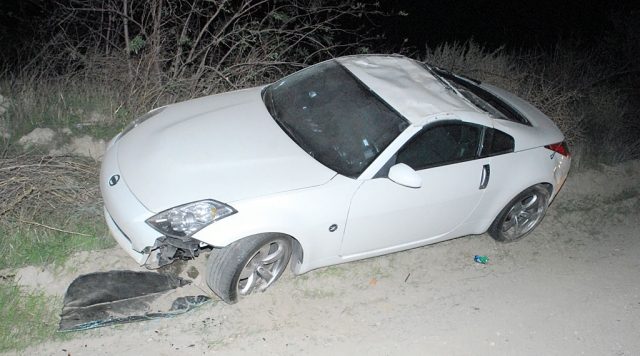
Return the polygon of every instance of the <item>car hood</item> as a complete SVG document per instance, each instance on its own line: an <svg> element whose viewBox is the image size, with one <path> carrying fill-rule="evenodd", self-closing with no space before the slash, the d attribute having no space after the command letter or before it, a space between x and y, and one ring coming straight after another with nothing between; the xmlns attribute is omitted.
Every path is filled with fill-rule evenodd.
<svg viewBox="0 0 640 356"><path fill-rule="evenodd" d="M121 177L140 202L152 212L158 212L189 202L205 199L213 199L226 203L259 196L324 184L337 174L320 164L300 148L278 125L268 113L261 99L261 88L252 88L188 101L166 107L163 111L119 138L114 146L118 151L118 161Z"/></svg>

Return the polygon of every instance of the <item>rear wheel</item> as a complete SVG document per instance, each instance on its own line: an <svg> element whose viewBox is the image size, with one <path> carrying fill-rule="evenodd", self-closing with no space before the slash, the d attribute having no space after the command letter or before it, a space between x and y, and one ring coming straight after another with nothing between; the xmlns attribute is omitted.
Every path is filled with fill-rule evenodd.
<svg viewBox="0 0 640 356"><path fill-rule="evenodd" d="M488 231L489 235L499 242L514 242L528 235L542 220L548 208L550 197L549 191L543 185L537 185L529 188L518 195L503 209L493 222Z"/></svg>
<svg viewBox="0 0 640 356"><path fill-rule="evenodd" d="M264 291L282 275L289 261L291 254L291 238L281 234L258 234L237 241L222 249L214 250L207 261L206 278L209 286L221 299L230 304L236 303L239 299L257 291Z"/></svg>

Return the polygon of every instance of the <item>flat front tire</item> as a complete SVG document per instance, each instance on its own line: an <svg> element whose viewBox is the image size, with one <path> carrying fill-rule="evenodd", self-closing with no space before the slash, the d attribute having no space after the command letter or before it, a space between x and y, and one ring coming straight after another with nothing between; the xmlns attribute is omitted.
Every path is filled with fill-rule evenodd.
<svg viewBox="0 0 640 356"><path fill-rule="evenodd" d="M497 241L506 243L520 240L534 230L543 218L547 211L550 199L550 193L543 185L535 185L522 192L507 204L494 221L487 232L492 237Z"/></svg>
<svg viewBox="0 0 640 356"><path fill-rule="evenodd" d="M207 284L222 300L230 304L236 303L240 299L256 291L264 291L282 275L290 259L292 249L291 238L283 234L267 233L247 237L237 241L221 249L214 249L207 262L206 275Z"/></svg>

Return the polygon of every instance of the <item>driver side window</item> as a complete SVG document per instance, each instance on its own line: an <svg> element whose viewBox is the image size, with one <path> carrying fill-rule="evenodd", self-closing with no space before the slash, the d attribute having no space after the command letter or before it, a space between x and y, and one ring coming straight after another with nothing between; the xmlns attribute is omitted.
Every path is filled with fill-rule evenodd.
<svg viewBox="0 0 640 356"><path fill-rule="evenodd" d="M482 130L479 126L455 122L441 124L427 128L412 138L398 153L396 163L402 163L406 164L415 170L438 166L470 160L476 158L478 153L478 147Z"/></svg>

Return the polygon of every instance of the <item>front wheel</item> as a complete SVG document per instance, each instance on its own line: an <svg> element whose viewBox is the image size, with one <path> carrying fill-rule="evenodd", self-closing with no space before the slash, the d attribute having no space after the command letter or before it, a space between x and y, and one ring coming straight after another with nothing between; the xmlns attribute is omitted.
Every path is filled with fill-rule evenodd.
<svg viewBox="0 0 640 356"><path fill-rule="evenodd" d="M528 235L542 220L548 208L550 197L549 191L543 185L537 185L529 188L518 195L503 209L493 222L488 231L489 235L497 241L506 243L516 241Z"/></svg>
<svg viewBox="0 0 640 356"><path fill-rule="evenodd" d="M289 261L291 254L291 238L281 234L258 234L237 241L224 248L212 252L207 262L206 273L207 283L214 293L227 303L232 304L255 291L264 291L279 278L284 271Z"/></svg>

